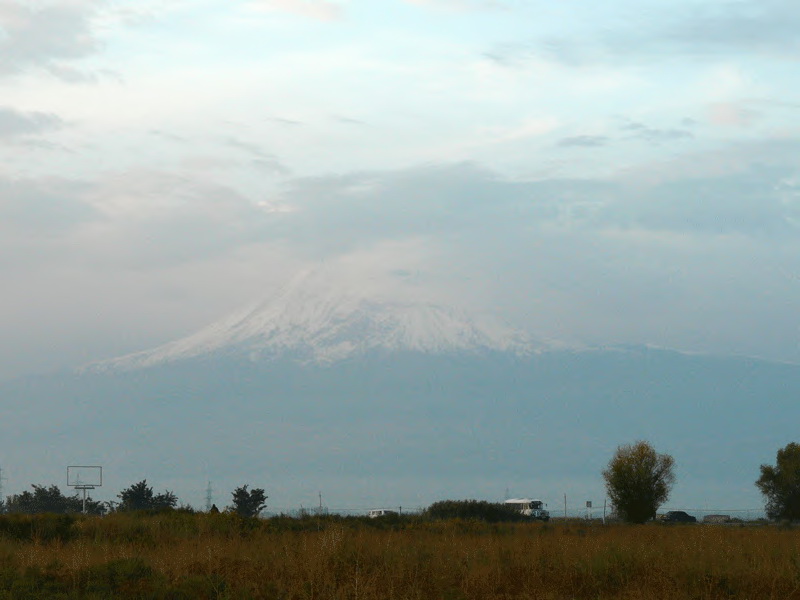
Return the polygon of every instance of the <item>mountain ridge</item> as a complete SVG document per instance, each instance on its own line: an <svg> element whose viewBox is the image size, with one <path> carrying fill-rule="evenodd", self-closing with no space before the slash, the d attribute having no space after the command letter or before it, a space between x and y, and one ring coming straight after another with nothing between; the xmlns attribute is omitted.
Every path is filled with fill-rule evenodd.
<svg viewBox="0 0 800 600"><path fill-rule="evenodd" d="M252 361L272 360L278 357L289 356L306 363L329 364L373 351L412 351L431 354L496 351L527 355L561 345L551 341L540 340L493 317L469 314L464 310L407 294L371 294L342 285L328 285L328 280L311 275L302 275L271 297L241 309L190 335L154 348L92 363L81 370L94 371L140 369L177 361L215 355L236 355Z"/></svg>

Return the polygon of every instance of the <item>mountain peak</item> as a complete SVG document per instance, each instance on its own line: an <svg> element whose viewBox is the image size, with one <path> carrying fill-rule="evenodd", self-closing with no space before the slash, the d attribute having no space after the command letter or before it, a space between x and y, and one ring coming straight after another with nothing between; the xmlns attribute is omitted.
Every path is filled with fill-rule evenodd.
<svg viewBox="0 0 800 600"><path fill-rule="evenodd" d="M540 349L527 334L487 317L470 315L465 311L420 298L419 290L394 286L390 289L379 285L358 286L314 272L302 274L274 295L230 315L196 333L153 349L99 362L90 366L90 370L130 370L190 359L217 355L240 356L256 361L287 357L303 362L328 364L370 352L379 351L389 352L408 351L435 354L495 351L529 354Z"/></svg>

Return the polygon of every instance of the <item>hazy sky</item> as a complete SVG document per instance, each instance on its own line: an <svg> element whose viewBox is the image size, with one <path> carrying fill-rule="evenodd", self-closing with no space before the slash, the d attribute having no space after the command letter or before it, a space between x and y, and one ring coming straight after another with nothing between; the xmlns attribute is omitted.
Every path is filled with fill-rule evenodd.
<svg viewBox="0 0 800 600"><path fill-rule="evenodd" d="M510 322L551 338L592 343L647 343L690 350L748 354L798 362L800 286L800 5L794 0L637 0L546 2L527 0L0 0L0 377L61 368L145 348L188 333L281 284L299 269L317 265L417 278L466 304L500 313Z"/></svg>

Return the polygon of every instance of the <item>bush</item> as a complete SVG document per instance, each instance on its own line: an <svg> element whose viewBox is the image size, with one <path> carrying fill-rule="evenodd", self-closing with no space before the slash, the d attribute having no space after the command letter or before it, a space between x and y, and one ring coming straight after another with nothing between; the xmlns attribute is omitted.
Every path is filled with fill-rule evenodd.
<svg viewBox="0 0 800 600"><path fill-rule="evenodd" d="M33 492L25 491L20 494L9 496L4 504L2 513L23 513L27 514L50 513L81 513L83 509L83 503L77 492L71 496L65 496L56 485L44 486L32 484ZM104 514L103 504L88 497L86 501L86 509L88 514Z"/></svg>
<svg viewBox="0 0 800 600"><path fill-rule="evenodd" d="M82 573L81 581L83 589L90 594L101 594L110 597L124 594L141 597L150 597L159 583L160 576L154 573L153 569L142 560L137 558L115 560L101 565L90 567Z"/></svg>
<svg viewBox="0 0 800 600"><path fill-rule="evenodd" d="M430 519L459 519L484 521L489 523L506 522L514 522L528 520L525 516L512 508L500 503L492 503L487 501L469 500L447 500L434 503L424 512L424 516Z"/></svg>
<svg viewBox="0 0 800 600"><path fill-rule="evenodd" d="M76 534L74 527L75 519L72 515L42 514L33 515L19 514L0 515L0 536L17 540L28 540L51 541L55 540L66 541L73 538Z"/></svg>

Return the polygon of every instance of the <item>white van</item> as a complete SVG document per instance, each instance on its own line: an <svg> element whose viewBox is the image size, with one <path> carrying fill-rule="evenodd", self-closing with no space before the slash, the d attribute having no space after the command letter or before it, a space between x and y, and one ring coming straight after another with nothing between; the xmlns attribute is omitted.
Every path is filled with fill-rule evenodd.
<svg viewBox="0 0 800 600"><path fill-rule="evenodd" d="M368 518L375 518L398 514L398 512L396 511L385 509L373 509L368 512Z"/></svg>

